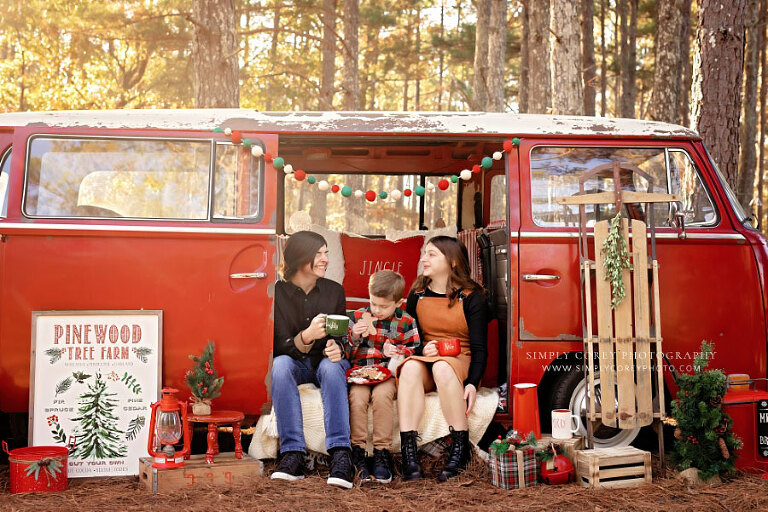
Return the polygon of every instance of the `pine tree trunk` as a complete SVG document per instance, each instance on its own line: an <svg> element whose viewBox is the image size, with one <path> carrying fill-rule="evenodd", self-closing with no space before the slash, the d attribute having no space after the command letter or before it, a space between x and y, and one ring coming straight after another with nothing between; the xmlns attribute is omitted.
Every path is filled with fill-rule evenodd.
<svg viewBox="0 0 768 512"><path fill-rule="evenodd" d="M765 223L763 217L764 212L763 203L765 196L763 189L764 185L765 159L766 124L768 121L768 117L766 101L768 94L768 64L766 43L768 40L766 33L768 22L768 0L760 0L760 15L759 24L760 30L758 36L758 46L760 50L761 83L760 88L760 121L758 168L758 216L759 225L765 234Z"/></svg>
<svg viewBox="0 0 768 512"><path fill-rule="evenodd" d="M507 0L491 0L489 23L488 46L488 96L486 110L493 112L503 112L505 108L505 55L507 35Z"/></svg>
<svg viewBox="0 0 768 512"><path fill-rule="evenodd" d="M549 0L529 0L528 21L529 19L528 64L528 113L548 113L552 106L551 85L549 30L550 4Z"/></svg>
<svg viewBox="0 0 768 512"><path fill-rule="evenodd" d="M605 22L606 0L600 0L600 16L601 38L601 64L600 77L601 99L600 115L604 117L606 116L607 102L606 94L607 86L607 64L606 45L605 36L606 38Z"/></svg>
<svg viewBox="0 0 768 512"><path fill-rule="evenodd" d="M196 108L239 107L239 73L237 27L234 0L194 0L192 14L194 25L192 56L194 75L193 85Z"/></svg>
<svg viewBox="0 0 768 512"><path fill-rule="evenodd" d="M529 32L529 6L530 0L521 0L521 52L520 67L518 89L518 109L520 113L527 113L529 110Z"/></svg>
<svg viewBox="0 0 768 512"><path fill-rule="evenodd" d="M746 211L754 210L750 204L754 195L754 182L757 159L756 155L757 121L757 93L759 68L758 25L758 0L748 0L746 11L746 45L744 63L744 78L743 119L741 124L740 143L740 158L739 163L737 197Z"/></svg>
<svg viewBox="0 0 768 512"><path fill-rule="evenodd" d="M344 110L349 111L360 110L360 93L358 64L359 48L358 42L359 32L359 0L344 0L344 67L342 75L342 86L344 94Z"/></svg>
<svg viewBox="0 0 768 512"><path fill-rule="evenodd" d="M473 95L471 109L478 111L484 111L487 109L488 95L488 57L490 14L490 4L491 0L475 0L476 5L477 17L475 36L475 48L473 70Z"/></svg>
<svg viewBox="0 0 768 512"><path fill-rule="evenodd" d="M683 64L684 57L680 52L680 39L683 29L682 25L685 18L684 9L685 0L669 0L659 2L657 14L655 42L655 61L652 91L648 114L648 119L676 124L678 120L681 88L681 76L679 71Z"/></svg>
<svg viewBox="0 0 768 512"><path fill-rule="evenodd" d="M552 43L552 98L554 114L577 115L583 115L584 104L581 68L581 51L578 3L568 0L552 0L550 24L553 32Z"/></svg>
<svg viewBox="0 0 768 512"><path fill-rule="evenodd" d="M584 115L591 116L595 116L595 103L596 95L595 86L597 69L596 71L594 36L594 0L581 0L581 26L582 48L582 62L584 93Z"/></svg>
<svg viewBox="0 0 768 512"><path fill-rule="evenodd" d="M277 62L277 52L280 23L281 13L281 7L279 3L275 8L273 18L271 45L269 56L270 64L270 69L274 72ZM275 80L272 76L267 79L267 90L265 102L266 111L269 111L273 109L273 102L276 95Z"/></svg>
<svg viewBox="0 0 768 512"><path fill-rule="evenodd" d="M681 99L678 106L679 112L679 123L685 126L689 126L690 120L690 106L689 102L692 83L692 60L690 55L692 0L684 0L682 12L683 16L680 38L680 52L682 60L682 67L683 73L681 81Z"/></svg>
<svg viewBox="0 0 768 512"><path fill-rule="evenodd" d="M443 45L445 26L445 0L442 0L440 11L440 41L441 43L438 51L439 53L439 74L438 89L437 110L442 111L443 110L442 106L444 71L445 50Z"/></svg>
<svg viewBox="0 0 768 512"><path fill-rule="evenodd" d="M638 0L621 0L622 15L621 22L622 29L621 36L622 41L621 52L621 85L620 117L633 118L635 115L635 100L636 94L635 79L636 73L635 69L636 63L636 37ZM627 7L629 7L629 12L627 16Z"/></svg>
<svg viewBox="0 0 768 512"><path fill-rule="evenodd" d="M322 71L321 86L319 98L318 97L320 110L332 110L334 87L336 44L336 36L335 32L336 18L336 0L323 0L323 10L321 16L323 31L322 56Z"/></svg>
<svg viewBox="0 0 768 512"><path fill-rule="evenodd" d="M693 128L698 130L724 177L734 189L737 184L740 108L745 22L746 0L731 0L726 4L719 0L700 0L696 52L693 65L694 71L691 108L691 117Z"/></svg>

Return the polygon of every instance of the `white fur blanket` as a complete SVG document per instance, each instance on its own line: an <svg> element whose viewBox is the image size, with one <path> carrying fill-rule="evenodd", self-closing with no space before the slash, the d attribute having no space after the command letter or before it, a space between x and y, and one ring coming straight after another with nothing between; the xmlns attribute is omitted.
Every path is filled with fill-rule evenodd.
<svg viewBox="0 0 768 512"><path fill-rule="evenodd" d="M302 409L305 440L308 451L326 454L322 402L319 388L312 383L299 386ZM256 425L248 454L257 459L268 459L277 457L279 444L275 414L271 413L261 416ZM488 388L480 388L475 405L469 417L469 436L472 443L476 445L492 420L496 411L499 397L497 392ZM433 392L426 395L425 413L419 427L420 440L419 447L449 434L449 429L442 414L437 394ZM397 414L395 414L393 429L393 443L392 450L396 452L400 450L399 428ZM368 451L372 453L371 431L372 413L369 409L369 428Z"/></svg>

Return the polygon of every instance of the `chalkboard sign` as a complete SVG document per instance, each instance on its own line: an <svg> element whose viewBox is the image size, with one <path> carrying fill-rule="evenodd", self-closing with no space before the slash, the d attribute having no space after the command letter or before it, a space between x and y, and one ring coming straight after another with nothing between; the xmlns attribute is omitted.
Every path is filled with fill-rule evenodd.
<svg viewBox="0 0 768 512"><path fill-rule="evenodd" d="M764 458L768 458L768 399L761 399L756 402L757 433L758 437L757 443L758 449L758 455Z"/></svg>

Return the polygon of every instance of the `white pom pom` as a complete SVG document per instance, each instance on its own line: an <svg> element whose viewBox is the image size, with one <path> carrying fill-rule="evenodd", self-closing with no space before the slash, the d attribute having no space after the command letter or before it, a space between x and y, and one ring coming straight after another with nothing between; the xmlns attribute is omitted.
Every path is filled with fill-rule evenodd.
<svg viewBox="0 0 768 512"><path fill-rule="evenodd" d="M435 189L435 185L431 182L430 182L428 183L427 184L427 190L432 191Z"/></svg>
<svg viewBox="0 0 768 512"><path fill-rule="evenodd" d="M495 161L501 160L502 156L503 158L503 153L498 151L496 152L494 152L492 156L493 160L497 160Z"/></svg>
<svg viewBox="0 0 768 512"><path fill-rule="evenodd" d="M390 194L390 198L394 201L397 201L401 199L402 195L402 194L399 190L395 189L396 190L392 190Z"/></svg>
<svg viewBox="0 0 768 512"><path fill-rule="evenodd" d="M293 168L291 164L286 164L283 169L285 174L290 174L294 172Z"/></svg>
<svg viewBox="0 0 768 512"><path fill-rule="evenodd" d="M324 180L321 180L317 185L319 190L324 191L325 191L329 190L330 186L328 182Z"/></svg>
<svg viewBox="0 0 768 512"><path fill-rule="evenodd" d="M264 153L262 147L257 145L256 145L252 147L251 152L253 156L257 158L261 157Z"/></svg>
<svg viewBox="0 0 768 512"><path fill-rule="evenodd" d="M466 181L471 179L472 177L472 173L470 170L466 169L465 169L461 171L460 175L461 179Z"/></svg>
<svg viewBox="0 0 768 512"><path fill-rule="evenodd" d="M231 128L228 127L224 129L224 131L225 135L230 136L231 136L232 131Z"/></svg>
<svg viewBox="0 0 768 512"><path fill-rule="evenodd" d="M358 189L359 190L355 190L354 195L356 198L360 198L363 197L364 194L363 191Z"/></svg>

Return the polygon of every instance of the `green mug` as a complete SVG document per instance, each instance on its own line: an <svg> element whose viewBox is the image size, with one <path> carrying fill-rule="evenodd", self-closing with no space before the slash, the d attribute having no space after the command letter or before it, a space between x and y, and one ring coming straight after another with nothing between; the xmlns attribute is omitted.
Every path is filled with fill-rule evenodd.
<svg viewBox="0 0 768 512"><path fill-rule="evenodd" d="M345 335L348 333L349 319L346 315L326 315L326 331L328 335L340 337Z"/></svg>

